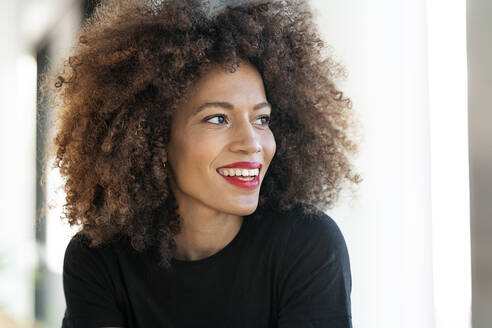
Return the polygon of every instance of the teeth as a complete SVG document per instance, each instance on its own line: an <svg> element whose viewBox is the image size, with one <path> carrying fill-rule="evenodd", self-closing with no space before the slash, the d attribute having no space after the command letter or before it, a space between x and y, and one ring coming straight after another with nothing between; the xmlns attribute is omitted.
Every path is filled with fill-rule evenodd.
<svg viewBox="0 0 492 328"><path fill-rule="evenodd" d="M249 176L247 177L237 177L237 179L244 181L250 181L254 179L254 178L253 176L249 177Z"/></svg>
<svg viewBox="0 0 492 328"><path fill-rule="evenodd" d="M225 176L241 176L245 177L252 176L257 176L259 173L259 169L253 169L249 170L247 169L231 168L221 169L223 168L219 169L219 173Z"/></svg>

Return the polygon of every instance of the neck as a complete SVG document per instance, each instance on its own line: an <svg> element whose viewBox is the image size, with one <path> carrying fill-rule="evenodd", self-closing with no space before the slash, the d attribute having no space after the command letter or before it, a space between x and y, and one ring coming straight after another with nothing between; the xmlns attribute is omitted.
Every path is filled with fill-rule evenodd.
<svg viewBox="0 0 492 328"><path fill-rule="evenodd" d="M193 210L188 207L183 211L181 205L178 210L181 221L181 230L179 234L174 237L176 244L176 249L175 258L179 260L193 261L202 259L210 256L218 252L233 240L239 231L243 222L243 217L219 212L208 209Z"/></svg>

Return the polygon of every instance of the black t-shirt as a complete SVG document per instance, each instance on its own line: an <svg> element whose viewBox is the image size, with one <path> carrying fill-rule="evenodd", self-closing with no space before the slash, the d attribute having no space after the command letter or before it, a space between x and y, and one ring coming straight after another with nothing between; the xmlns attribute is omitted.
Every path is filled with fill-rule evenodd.
<svg viewBox="0 0 492 328"><path fill-rule="evenodd" d="M258 220L246 215L238 233L231 242L218 252L206 258L195 261L172 260L173 271L169 272L157 265L157 260L151 251L135 252L124 238L96 248L90 248L86 239L77 235L70 241L65 254L63 280L67 307L61 328L124 327L129 328L180 327L310 327L351 328L351 278L349 258L344 238L336 223L326 214L316 209L316 214L304 215L301 207L310 205L299 204L289 213L272 212Z"/></svg>

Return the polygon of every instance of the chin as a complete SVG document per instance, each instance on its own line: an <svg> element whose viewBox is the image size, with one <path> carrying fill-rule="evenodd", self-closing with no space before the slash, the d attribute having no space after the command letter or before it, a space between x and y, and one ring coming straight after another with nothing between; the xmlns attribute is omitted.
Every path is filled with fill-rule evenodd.
<svg viewBox="0 0 492 328"><path fill-rule="evenodd" d="M258 205L257 203L255 206L247 210L245 213L241 214L242 216L246 216L251 214L255 212L257 208L257 204Z"/></svg>
<svg viewBox="0 0 492 328"><path fill-rule="evenodd" d="M237 204L237 203L230 207L228 211L227 210L225 211L235 215L242 216L250 215L256 211L258 205L258 201L254 201L256 202L249 204L243 203L244 205L241 204Z"/></svg>

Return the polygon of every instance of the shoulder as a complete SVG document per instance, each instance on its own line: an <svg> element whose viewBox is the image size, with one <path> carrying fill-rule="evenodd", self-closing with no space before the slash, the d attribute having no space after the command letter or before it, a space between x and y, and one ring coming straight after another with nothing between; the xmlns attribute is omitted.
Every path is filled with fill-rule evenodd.
<svg viewBox="0 0 492 328"><path fill-rule="evenodd" d="M314 321L324 326L350 327L347 323L350 319L351 313L350 305L351 279L349 257L344 238L338 226L332 218L315 206L301 203L296 205L285 217L289 227L289 232L282 251L280 271L277 284L279 299L279 327L311 327Z"/></svg>
<svg viewBox="0 0 492 328"><path fill-rule="evenodd" d="M117 260L112 249L111 245L106 244L98 246L92 246L89 238L78 233L68 243L65 253L63 269L63 287L66 303L66 308L64 320L64 325L79 327L117 327L124 326L124 317L120 311L123 307L124 301L120 292L121 280L118 273Z"/></svg>
<svg viewBox="0 0 492 328"><path fill-rule="evenodd" d="M115 242L109 242L98 245L93 245L90 238L78 232L71 239L66 247L64 258L64 272L91 272L97 269L102 270L106 270L108 266L111 266L115 259L113 247Z"/></svg>
<svg viewBox="0 0 492 328"><path fill-rule="evenodd" d="M267 225L269 242L276 245L278 251L277 256L282 266L289 266L298 263L304 263L307 265L320 259L348 262L348 251L345 239L340 229L335 220L314 205L306 203L297 203L289 211L275 211L271 214L270 221L271 223ZM297 258L301 262L296 262Z"/></svg>
<svg viewBox="0 0 492 328"><path fill-rule="evenodd" d="M343 282L349 291L351 289L350 262L348 251L344 236L335 221L328 215L315 206L303 203L299 203L284 217L288 223L288 232L285 237L280 258L282 271L284 271L286 279L295 279L292 277L303 277L308 276L313 272L317 272L321 269L331 271L325 277L333 276L338 274L343 276Z"/></svg>
<svg viewBox="0 0 492 328"><path fill-rule="evenodd" d="M345 246L345 241L342 232L334 219L315 206L307 203L297 203L293 208L282 216L283 224L286 225L288 237L288 243L298 243L323 242L328 245L333 246Z"/></svg>
<svg viewBox="0 0 492 328"><path fill-rule="evenodd" d="M66 294L90 297L86 294L94 289L102 290L101 291L110 289L111 295L115 292L113 282L114 278L118 276L118 259L113 249L113 243L107 243L96 246L91 245L91 240L79 232L72 237L66 248L63 264L63 281L64 289Z"/></svg>
<svg viewBox="0 0 492 328"><path fill-rule="evenodd" d="M81 232L77 232L70 240L66 248L66 252L70 254L73 253L87 252L96 253L103 253L108 252L117 247L123 247L128 241L126 237L120 236L115 236L108 240L98 244L93 243L92 239Z"/></svg>
<svg viewBox="0 0 492 328"><path fill-rule="evenodd" d="M71 238L66 248L65 255L65 260L69 260L72 256L82 256L91 254L94 255L100 253L101 247L99 246L92 246L90 238L86 236L79 232Z"/></svg>
<svg viewBox="0 0 492 328"><path fill-rule="evenodd" d="M70 240L66 247L64 260L65 266L68 264L72 264L72 262L78 262L79 258L86 256L94 255L98 252L95 248L91 248L90 245L91 243L89 238L83 235L79 232L74 235Z"/></svg>
<svg viewBox="0 0 492 328"><path fill-rule="evenodd" d="M351 327L351 307L350 296L352 288L352 281L348 253L342 233L333 219L318 208L308 204L297 204L286 218L289 225L290 233L284 248L279 274L276 285L278 298L278 327L313 327L313 323L320 327Z"/></svg>

